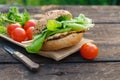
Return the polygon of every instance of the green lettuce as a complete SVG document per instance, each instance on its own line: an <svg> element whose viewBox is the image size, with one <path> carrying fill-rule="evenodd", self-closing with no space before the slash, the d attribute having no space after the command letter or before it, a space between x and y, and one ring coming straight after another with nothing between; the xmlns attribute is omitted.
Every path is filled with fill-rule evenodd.
<svg viewBox="0 0 120 80"><path fill-rule="evenodd" d="M53 31L58 30L58 27L59 29L62 25L63 24L58 21L54 20L48 20L47 26L46 24L48 30Z"/></svg>
<svg viewBox="0 0 120 80"><path fill-rule="evenodd" d="M41 49L46 36L46 32L45 32L41 33L41 34L36 37L38 38L35 38L31 45L30 45L26 47L26 51L30 53L36 53Z"/></svg>
<svg viewBox="0 0 120 80"><path fill-rule="evenodd" d="M19 24L23 25L31 18L29 12L28 14L27 10L24 10L22 14L21 12L20 14L19 9L18 7L10 7L9 11L6 13L0 13L0 25L6 25L12 23L21 23Z"/></svg>
<svg viewBox="0 0 120 80"><path fill-rule="evenodd" d="M0 34L7 34L7 32L6 27L0 26Z"/></svg>

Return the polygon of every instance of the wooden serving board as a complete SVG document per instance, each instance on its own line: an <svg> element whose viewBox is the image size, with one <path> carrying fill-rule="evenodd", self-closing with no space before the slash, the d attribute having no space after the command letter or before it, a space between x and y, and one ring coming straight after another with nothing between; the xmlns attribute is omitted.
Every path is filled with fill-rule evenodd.
<svg viewBox="0 0 120 80"><path fill-rule="evenodd" d="M70 55L74 53L79 50L82 45L87 42L93 42L93 40L87 39L86 38L82 38L82 39L77 45L67 48L55 51L41 51L36 54L46 57L51 58L57 61L61 60ZM0 38L1 37L7 40L20 46L24 48L29 45L32 41L33 40L29 41L25 41L20 43L20 42L15 41L12 39L5 35L0 34Z"/></svg>

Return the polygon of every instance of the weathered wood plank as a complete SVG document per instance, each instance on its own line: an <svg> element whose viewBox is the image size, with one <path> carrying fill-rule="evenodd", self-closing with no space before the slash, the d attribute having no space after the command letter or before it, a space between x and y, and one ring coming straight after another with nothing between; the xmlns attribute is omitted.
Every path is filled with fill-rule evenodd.
<svg viewBox="0 0 120 80"><path fill-rule="evenodd" d="M38 9L35 10L33 10L37 12L35 12L32 14L40 13L38 12L36 11L38 11L41 9L41 11L40 12L45 12L49 10L56 9L64 9L70 11L72 13L74 17L77 16L81 13L82 13L89 17L93 19L94 22L120 22L120 15L119 17L120 13L119 10L120 12L120 7L116 6L112 7L108 6L105 7L101 6L84 6L86 7L80 6L52 6L54 7L50 6L45 7L47 6L42 6L44 7L40 7L40 9L36 10ZM32 11L32 10L27 9L30 11Z"/></svg>
<svg viewBox="0 0 120 80"><path fill-rule="evenodd" d="M117 6L112 7L108 6L105 7L101 6L84 6L86 7L80 6L52 6L54 7L48 6L49 7L44 6L42 7L41 8L42 13L43 12L54 9L64 9L70 11L73 15L74 17L80 15L78 14L82 13L89 17L93 19L94 22L120 22L120 15L119 17L120 13L120 8Z"/></svg>
<svg viewBox="0 0 120 80"><path fill-rule="evenodd" d="M104 59L108 59L108 60L113 58L114 60L115 58L120 60L120 54L119 56L120 50L120 35L119 37L120 31L120 27L119 29L120 24L96 24L94 28L92 28L84 34L85 39L86 38L93 39L98 46L99 48L99 55L97 59L100 60ZM42 57L43 56L29 54L22 48L16 45L14 45L11 43L3 39L0 39L0 51L1 49L0 56L0 60L1 64L3 62L9 63L7 62L15 62L17 61L13 59L9 54L5 52L2 48L3 45L8 45L8 44L12 47L17 49L17 50L22 52L29 57L34 61L38 62L39 63L55 63L57 62L50 59ZM76 52L76 53L72 55L61 61L62 62L67 62L78 61L78 62L83 59L81 57L79 53L79 52Z"/></svg>
<svg viewBox="0 0 120 80"><path fill-rule="evenodd" d="M0 79L3 80L49 80L47 79L52 80L119 80L120 78L119 73L120 75L120 71L119 67L120 67L119 63L99 63L93 64L95 63L78 64L80 63L76 64L75 63L73 64L50 64L42 65L40 70L37 73L33 73L31 72L25 67L21 64L15 64L11 65L11 64L0 65L0 74L1 78Z"/></svg>
<svg viewBox="0 0 120 80"><path fill-rule="evenodd" d="M43 13L49 10L56 9L63 9L68 10L74 15L72 16L77 16L81 13L82 13L89 17L93 19L94 22L119 22L120 24L120 14L119 10L120 12L120 7L118 6L42 6L40 7L20 7L20 11L21 11L25 8L27 8L27 9L31 14L31 15ZM7 6L3 8L0 8L0 11L3 12L7 12L9 7L10 6ZM35 17L35 18L39 18L37 17L39 16Z"/></svg>
<svg viewBox="0 0 120 80"><path fill-rule="evenodd" d="M47 79L52 80L119 80L120 78L119 73L120 75L120 71L119 67L120 67L119 62L117 63L78 63L83 61L78 51L74 54L59 62L57 62L53 60L36 55L28 54L24 49L5 40L0 38L0 80L49 80ZM105 21L105 24L96 24L95 28L93 28L87 32L86 32L84 36L87 38L95 40L95 42L99 47L99 56L98 56L96 61L103 60L107 59L107 61L114 59L119 59L120 62L120 57L119 52L120 54L120 35L119 37L120 31L120 11L120 7L116 6L103 6L105 7L99 6L55 6L49 7L51 6L44 7L46 6L43 7L27 7L27 8L30 12L33 15L37 13L41 13L52 9L66 9L73 13L73 16L76 16L81 12L85 14L89 17L91 17L94 21L99 23L102 22L104 23ZM27 56L31 58L32 60L41 64L41 68L37 73L33 73L28 70L27 69L24 65L12 58L11 56L2 49L3 45L8 45L12 47L17 49L17 50L22 52ZM0 11L7 11L8 7L6 8L0 9ZM106 24L106 22L110 22L112 24ZM22 6L21 9L22 10L23 10ZM85 60L82 62L86 62ZM116 62L118 61L116 60L115 60Z"/></svg>

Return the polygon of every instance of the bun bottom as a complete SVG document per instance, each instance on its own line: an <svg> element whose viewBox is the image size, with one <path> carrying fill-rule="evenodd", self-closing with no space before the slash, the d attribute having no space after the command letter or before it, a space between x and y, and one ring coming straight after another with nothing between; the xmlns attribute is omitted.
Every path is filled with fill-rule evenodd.
<svg viewBox="0 0 120 80"><path fill-rule="evenodd" d="M47 51L52 51L61 49L73 46L77 44L81 41L83 34L84 33L71 33L73 34L69 34L68 36L58 39L54 40L50 40L45 42L44 43L42 47L42 50Z"/></svg>

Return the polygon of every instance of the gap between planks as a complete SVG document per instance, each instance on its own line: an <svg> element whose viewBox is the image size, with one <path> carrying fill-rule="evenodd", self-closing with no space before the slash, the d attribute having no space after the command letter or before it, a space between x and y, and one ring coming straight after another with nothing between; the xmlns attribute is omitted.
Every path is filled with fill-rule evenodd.
<svg viewBox="0 0 120 80"><path fill-rule="evenodd" d="M106 59L97 59L92 61L84 60L65 60L57 62L57 61L43 62L37 62L35 63L44 64L63 64L76 63L103 63L110 62L108 63L115 62L120 62L120 59L114 59L116 58L110 59L112 58L108 59L110 58ZM3 65L8 64L23 64L20 62L0 62L0 64L5 64Z"/></svg>

